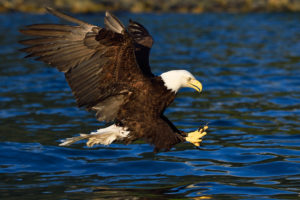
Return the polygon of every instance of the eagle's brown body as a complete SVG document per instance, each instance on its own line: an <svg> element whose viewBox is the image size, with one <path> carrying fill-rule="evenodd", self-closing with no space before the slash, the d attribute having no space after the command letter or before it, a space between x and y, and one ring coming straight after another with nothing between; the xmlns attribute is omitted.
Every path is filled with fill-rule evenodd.
<svg viewBox="0 0 300 200"><path fill-rule="evenodd" d="M136 103L132 104L131 101L124 105L117 116L117 120L129 128L130 132L130 138L134 140L140 138L144 138L150 143L154 144L157 150L162 149L168 150L173 146L178 143L184 141L179 130L164 116L163 117L163 112L168 105L173 101L175 97L175 93L171 91L166 89L162 84L162 82L159 77L154 77L156 78L151 78L151 87L143 89L137 96L130 99ZM129 116L128 113L133 113Z"/></svg>

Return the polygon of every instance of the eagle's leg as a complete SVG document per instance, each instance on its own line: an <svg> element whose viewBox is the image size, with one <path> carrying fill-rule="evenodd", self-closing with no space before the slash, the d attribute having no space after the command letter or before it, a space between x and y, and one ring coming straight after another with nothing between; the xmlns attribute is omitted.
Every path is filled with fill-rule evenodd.
<svg viewBox="0 0 300 200"><path fill-rule="evenodd" d="M95 132L93 132L89 134L80 134L80 136L78 136L70 138L64 139L60 145L61 146L68 146L76 142L81 140L86 139L88 140L86 144L89 148L97 144L109 145L110 144L116 140L122 140L128 136L129 132L123 127L115 125L111 125L111 126L105 128L99 129Z"/></svg>
<svg viewBox="0 0 300 200"><path fill-rule="evenodd" d="M202 141L202 137L203 137L207 134L206 131L208 128L208 126L206 125L202 128L200 128L197 130L196 131L187 133L187 137L186 135L185 140L193 144L198 147Z"/></svg>

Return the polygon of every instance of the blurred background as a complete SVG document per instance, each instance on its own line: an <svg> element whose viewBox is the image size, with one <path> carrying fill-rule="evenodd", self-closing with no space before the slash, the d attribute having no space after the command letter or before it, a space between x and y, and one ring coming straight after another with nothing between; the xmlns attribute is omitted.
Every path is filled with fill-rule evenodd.
<svg viewBox="0 0 300 200"><path fill-rule="evenodd" d="M300 0L183 0L185 1L179 0L0 0L0 11L13 11L34 12L45 13L45 6L68 10L72 12L80 13L95 12L99 12L107 10L116 11L145 12L176 12L191 13L214 12L267 12L287 12L285 11L295 12L300 11Z"/></svg>
<svg viewBox="0 0 300 200"><path fill-rule="evenodd" d="M300 188L300 0L186 0L153 1L119 0L112 1L104 0L0 0L0 94L0 199L10 200L19 199L192 199L299 199ZM45 6L57 8L77 18L103 27L104 10L111 10L126 26L130 18L145 25L154 38L155 43L151 51L150 62L154 73L158 75L171 69L186 69L193 73L203 84L203 92L198 94L188 89L181 90L173 104L166 111L166 115L180 130L191 131L208 122L209 129L199 149L188 143L177 144L171 151L154 154L152 147L141 140L129 145L118 143L107 146L98 146L88 149L83 142L67 147L57 146L62 139L93 131L106 125L95 120L94 114L78 108L63 74L43 63L24 58L25 54L18 50L24 47L17 42L27 38L20 34L18 30L29 24L46 23L67 23L45 12Z"/></svg>

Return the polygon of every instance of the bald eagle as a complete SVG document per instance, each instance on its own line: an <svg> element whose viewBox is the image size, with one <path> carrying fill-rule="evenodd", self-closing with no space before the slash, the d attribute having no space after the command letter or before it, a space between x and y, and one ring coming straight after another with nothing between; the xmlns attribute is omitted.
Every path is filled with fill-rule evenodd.
<svg viewBox="0 0 300 200"><path fill-rule="evenodd" d="M75 137L65 139L60 145L66 146L83 139L87 139L87 146L98 144L108 145L115 141L121 141L127 144L138 139L142 139L155 146L154 151L167 151L177 143L188 141L199 147L202 138L206 133L207 126L190 133L178 130L167 118L163 113L168 106L172 103L179 89L183 87L190 87L201 93L203 85L189 72L185 70L174 70L163 73L159 76L155 76L151 71L149 64L149 55L153 42L152 37L144 26L137 22L130 20L127 28L114 16L107 11L104 20L105 28L93 25L67 15L48 7L48 12L69 22L76 24L77 26L56 24L36 24L27 26L19 31L23 34L36 37L20 41L21 44L30 46L21 50L29 54L25 57L33 57L55 67L64 74L79 107L84 107L89 111L95 111L97 119L112 124L89 134L81 134Z"/></svg>

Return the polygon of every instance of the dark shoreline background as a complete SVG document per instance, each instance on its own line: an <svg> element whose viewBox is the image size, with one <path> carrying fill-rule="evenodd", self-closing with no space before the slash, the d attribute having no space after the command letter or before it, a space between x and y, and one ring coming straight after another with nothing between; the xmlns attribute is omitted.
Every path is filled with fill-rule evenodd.
<svg viewBox="0 0 300 200"><path fill-rule="evenodd" d="M79 13L100 12L108 10L115 11L144 12L169 12L192 13L215 12L230 12L234 13L255 12L300 12L300 0L184 0L186 1L180 0L0 0L0 12L10 12L15 11L35 13L44 13L47 6L75 13Z"/></svg>

